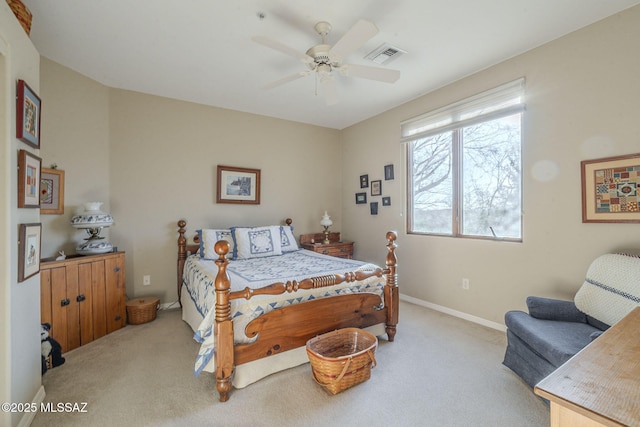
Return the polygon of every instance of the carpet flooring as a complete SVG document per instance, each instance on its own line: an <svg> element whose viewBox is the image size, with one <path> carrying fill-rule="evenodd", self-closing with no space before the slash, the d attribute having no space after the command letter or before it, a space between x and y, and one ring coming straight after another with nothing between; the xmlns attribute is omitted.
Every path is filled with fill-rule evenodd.
<svg viewBox="0 0 640 427"><path fill-rule="evenodd" d="M198 346L188 325L182 321L180 310L162 310L154 321L141 325L131 325L65 354L66 363L47 372L43 378L46 396L44 401L56 405L62 403L86 403L86 412L38 412L31 426L348 426L479 426L504 427L549 426L549 407L523 382L501 363L506 345L505 333L406 302L401 302L400 319L395 342L391 343L381 337L376 354L378 365L372 371L371 379L332 397L313 381L309 363L270 376L243 389L233 390L229 401L223 404L218 401L212 374L193 375L193 366Z"/></svg>

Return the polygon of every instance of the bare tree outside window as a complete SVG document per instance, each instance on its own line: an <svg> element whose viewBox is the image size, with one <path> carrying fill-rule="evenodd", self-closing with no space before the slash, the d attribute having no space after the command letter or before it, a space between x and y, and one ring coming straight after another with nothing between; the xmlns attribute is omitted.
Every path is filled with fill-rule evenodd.
<svg viewBox="0 0 640 427"><path fill-rule="evenodd" d="M499 99L500 104L493 106L489 103L483 105L484 110L471 120L460 120L460 125L456 127L456 117L443 122L441 112L437 117L444 126L443 132L437 132L438 128L425 132L426 136L413 138L408 142L409 194L409 232L467 237L478 237L520 240L522 236L521 133L522 109L521 94L516 94L513 101L506 101L504 96ZM490 113L482 116L487 109Z"/></svg>

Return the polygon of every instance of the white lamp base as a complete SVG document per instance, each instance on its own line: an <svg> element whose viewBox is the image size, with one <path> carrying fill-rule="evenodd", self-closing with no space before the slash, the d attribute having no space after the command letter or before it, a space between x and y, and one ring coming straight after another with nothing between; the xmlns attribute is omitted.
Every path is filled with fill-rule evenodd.
<svg viewBox="0 0 640 427"><path fill-rule="evenodd" d="M103 240L90 240L76 247L76 252L81 255L87 255L107 253L113 251L113 247L111 243Z"/></svg>

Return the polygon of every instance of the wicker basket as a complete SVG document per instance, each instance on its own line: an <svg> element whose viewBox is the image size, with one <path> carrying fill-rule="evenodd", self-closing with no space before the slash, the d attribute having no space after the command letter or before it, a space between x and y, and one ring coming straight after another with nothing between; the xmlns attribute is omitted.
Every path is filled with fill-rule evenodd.
<svg viewBox="0 0 640 427"><path fill-rule="evenodd" d="M128 323L133 325L146 323L155 320L159 306L159 298L150 297L127 300L126 305Z"/></svg>
<svg viewBox="0 0 640 427"><path fill-rule="evenodd" d="M26 33L30 36L30 31L32 19L32 15L28 8L19 0L6 0L11 9Z"/></svg>
<svg viewBox="0 0 640 427"><path fill-rule="evenodd" d="M305 346L311 365L314 379L329 392L334 395L353 386L369 379L371 370L376 365L375 352L378 342L376 337L370 333L358 328L346 328L333 331L310 339Z"/></svg>

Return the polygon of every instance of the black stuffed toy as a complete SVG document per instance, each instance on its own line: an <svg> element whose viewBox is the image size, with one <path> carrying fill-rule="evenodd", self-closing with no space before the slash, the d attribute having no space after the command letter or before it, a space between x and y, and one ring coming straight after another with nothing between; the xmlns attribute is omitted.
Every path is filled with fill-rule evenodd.
<svg viewBox="0 0 640 427"><path fill-rule="evenodd" d="M65 359L62 355L62 347L58 342L49 335L51 326L48 322L41 325L41 345L42 375L47 371L46 358L51 354L51 363L52 367L56 367L65 363Z"/></svg>

